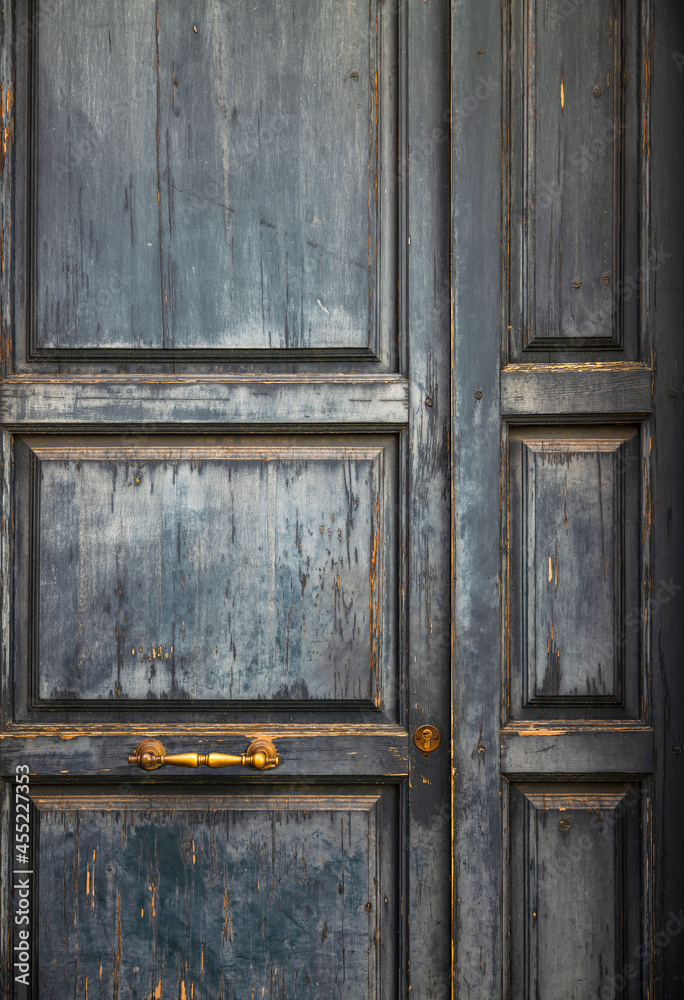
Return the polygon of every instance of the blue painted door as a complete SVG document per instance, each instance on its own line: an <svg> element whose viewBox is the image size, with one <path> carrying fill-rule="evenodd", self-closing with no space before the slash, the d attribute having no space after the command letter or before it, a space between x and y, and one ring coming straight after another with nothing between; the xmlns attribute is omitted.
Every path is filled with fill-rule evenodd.
<svg viewBox="0 0 684 1000"><path fill-rule="evenodd" d="M681 740L684 704L680 667L682 635L681 420L682 196L679 176L684 133L671 108L682 99L682 5L664 0L518 0L472 3L452 4L453 73L452 130L453 369L454 883L454 995L471 999L675 998L682 994L682 870L676 838L682 815Z"/></svg>
<svg viewBox="0 0 684 1000"><path fill-rule="evenodd" d="M238 0L19 0L4 22L3 150L7 296L3 301L11 339L2 388L4 521L3 858L15 857L30 886L29 938L12 918L21 901L4 877L4 995L50 998L332 998L447 997L450 979L449 604L449 13L446 6L297 0L256 5ZM17 850L13 789L23 790L28 776L30 851ZM412 737L429 723L441 733L441 745L428 754ZM278 765L262 769L250 747L255 740L272 744ZM11 967L15 945L28 972Z"/></svg>
<svg viewBox="0 0 684 1000"><path fill-rule="evenodd" d="M366 1000L676 998L684 973L681 852L682 652L681 292L684 16L676 0L369 0L197 0L12 0L0 18L1 597L0 799L1 995L16 998L293 998Z"/></svg>

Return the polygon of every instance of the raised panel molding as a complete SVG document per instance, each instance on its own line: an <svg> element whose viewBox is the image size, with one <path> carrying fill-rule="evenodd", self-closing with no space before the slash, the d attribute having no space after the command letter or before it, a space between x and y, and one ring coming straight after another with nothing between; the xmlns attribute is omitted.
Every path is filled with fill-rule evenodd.
<svg viewBox="0 0 684 1000"><path fill-rule="evenodd" d="M351 999L381 996L381 952L394 971L398 950L392 939L393 920L385 917L388 898L395 904L399 892L390 873L397 857L396 795L370 787L344 795L323 786L316 794L211 790L195 792L187 786L123 791L101 787L32 787L35 909L34 946L40 953L40 996L99 995L107 983L108 995L175 996L332 996ZM397 978L384 965L383 986Z"/></svg>
<svg viewBox="0 0 684 1000"><path fill-rule="evenodd" d="M639 717L639 641L641 616L639 590L639 438L636 428L596 428L536 428L511 430L510 441L511 510L510 617L510 710L512 718L601 717L608 715Z"/></svg>
<svg viewBox="0 0 684 1000"><path fill-rule="evenodd" d="M573 996L619 996L632 1000L642 996L641 901L639 880L631 875L640 868L642 828L646 822L640 785L559 782L514 784L510 788L509 812L510 916L510 960L511 996L522 999L566 1000Z"/></svg>
<svg viewBox="0 0 684 1000"><path fill-rule="evenodd" d="M237 437L21 438L16 449L18 511L17 538L17 601L27 603L28 615L17 623L17 703L33 710L111 712L116 703L128 709L218 710L232 706L311 708L315 706L395 711L398 662L396 607L397 443L394 437L356 439ZM264 510L265 522L253 515Z"/></svg>
<svg viewBox="0 0 684 1000"><path fill-rule="evenodd" d="M191 10L183 3L130 2L28 0L18 8L19 55L16 100L18 127L18 159L29 162L28 188L17 187L17 330L28 330L30 361L185 360L266 361L285 360L390 361L396 351L398 321L396 289L405 258L397 250L402 198L396 164L406 160L399 148L400 121L407 111L399 98L399 15L397 7L327 0L311 8L278 2L261 12L246 0L227 5L205 0Z"/></svg>
<svg viewBox="0 0 684 1000"><path fill-rule="evenodd" d="M645 232L647 205L643 172L646 168L642 141L648 120L640 104L648 98L639 92L640 28L643 0L601 0L569 9L563 0L509 0L507 98L506 113L507 171L505 224L508 230L508 328L511 357L518 360L529 351L625 351L629 360L638 360L638 300L646 275L646 259L639 259L640 232ZM640 213L627 211L625 206L641 205Z"/></svg>

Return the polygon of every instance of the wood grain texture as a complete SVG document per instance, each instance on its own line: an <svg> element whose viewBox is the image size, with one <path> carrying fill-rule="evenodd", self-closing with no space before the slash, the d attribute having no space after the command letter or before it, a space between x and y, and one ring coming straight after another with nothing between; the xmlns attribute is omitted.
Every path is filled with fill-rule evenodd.
<svg viewBox="0 0 684 1000"><path fill-rule="evenodd" d="M53 907L74 958L73 916L78 916L80 966L65 969L84 995L84 965L108 948L105 996L113 998L116 918L104 929L90 921L104 897L85 892L95 843L97 893L113 884L102 906L115 913L117 871L98 868L99 817L142 803L135 820L142 848L121 877L148 898L171 885L166 909L188 925L183 940L150 925L130 942L132 954L169 956L158 980L144 983L182 997L197 950L192 914L203 934L222 900L216 865L199 869L167 839L169 865L155 859L151 812L166 807L206 851L216 814L203 806L244 797L239 836L254 846L276 830L276 866L244 897L244 910L269 893L282 857L286 874L271 900L295 914L311 904L294 893L289 847L298 840L277 805L288 798L311 799L319 831L318 881L333 901L316 899L318 910L333 915L316 938L307 927L300 936L314 967L331 957L318 988L297 978L297 993L469 1000L611 991L612 977L624 976L625 997L677 1000L684 973L678 923L684 880L681 846L681 159L684 14L676 0L340 4L338 27L323 20L339 6L277 3L272 18L241 3L205 2L196 38L182 39L176 87L164 64L181 28L182 7L142 3L147 22L130 54L140 56L140 78L112 79L109 39L92 23L117 21L111 39L120 66L131 5L37 0L41 36L30 80L27 42L34 40L23 0L2 21L2 256L0 282L4 367L12 334L18 370L0 386L5 462L12 466L12 436L25 440L47 431L96 439L97 435L301 435L304 447L341 432L361 451L377 438L392 439L391 520L398 542L392 569L398 698L392 714L333 701L157 712L157 705L104 711L86 721L64 701L58 712L29 713L29 689L9 624L25 629L35 607L9 593L12 566L28 565L30 532L16 534L7 511L26 521L29 493L22 475L2 471L3 705L0 775L27 760L53 812L53 846L42 855L42 884L60 902L67 900L71 921ZM622 686L624 709L553 706L554 719L510 718L516 711L501 688L512 621L507 597L518 583L509 569L509 442L521 444L542 427L579 442L570 466L582 473L563 563L577 567L577 586L564 595L568 641L577 651L592 646L583 627L582 566L595 565L610 449L586 451L586 441L610 424L615 439L634 462L626 467L622 509L628 531L638 522L638 678L626 668ZM31 320L25 302L46 254L37 235L36 205L27 204L24 164L39 164L50 123L14 129L14 106L24 127L46 84L51 54L71 44L68 74L52 73L53 101L81 113L68 122L66 156L90 149L93 177L74 161L92 217L96 197L108 206L107 218L95 219L99 252L88 261L94 278L79 298L114 317L114 341L66 338L23 359ZM339 882L330 877L341 856L329 816L349 822L344 802L383 799L377 824L381 957L367 986L368 956L340 979ZM332 244L339 236L330 223L360 190L360 167L344 131L326 143L297 132L302 121L328 126L344 108L344 95L363 87L363 161L379 181L369 228L367 197L340 240L351 278L303 241L308 225L304 200L276 200L303 164L327 199L324 226ZM138 294L146 267L132 273L138 247L107 239L125 217L128 182L99 193L96 177L121 171L120 149L103 165L109 120L145 170L151 144L157 245L149 301ZM143 736L158 736L175 751L241 751L253 735L274 737L283 763L274 772L145 775L125 762ZM284 112L271 118L273 137L251 176L231 159L225 172L221 143L225 126L239 145L253 94L241 93L224 115L215 82L239 91L241 74L258 94L265 80ZM257 954L263 966L246 985L294 996L290 960L297 950L285 932L259 936L234 961L215 963L243 971ZM236 213L276 261L265 273L271 328L254 305L255 241L235 247L244 298L235 304L222 277L228 267L228 234ZM3 858L0 992L10 994L9 789L0 810ZM191 198L178 179L243 181L252 204ZM349 40L378 74L378 130L374 131L374 78L337 77L337 52ZM157 319L134 343L133 321L114 300L120 290L117 253L142 309ZM195 284L173 256L194 261L197 219L218 249ZM558 520L559 469L544 457L547 479L540 529L566 531ZM449 724L448 653L442 642L449 620L447 515L452 504L452 725ZM442 748L425 758L411 742L415 725L436 721L442 730ZM444 85L449 42L452 62L451 242ZM230 77L231 46L220 33L233 8L242 20L235 43L245 71ZM308 280L347 291L341 320ZM378 250L375 263L362 276L353 251L360 234ZM241 347L218 345L219 317L250 337ZM592 75L611 60L625 71L597 96ZM136 88L154 89L151 132L144 112L133 121ZM132 537L143 538L157 514L150 498L136 516ZM448 894L453 893L453 982L448 983ZM452 309L451 439L444 387L449 384L448 313ZM453 777L451 888L446 858L449 824L449 763ZM294 249L282 235L294 203L300 210ZM596 679L595 662L577 658L574 682ZM190 117L196 146L182 146L173 130ZM78 280L69 254L70 288L49 290L68 303ZM234 881L246 886L255 869L233 863ZM369 857L369 844L352 818L352 842ZM536 309L534 329L514 319L516 309ZM610 282L569 272L573 259ZM512 126L525 106L534 134ZM68 852L79 892L59 868ZM371 885L367 870L354 868L355 885ZM182 301L162 298L164 288L184 289ZM130 580L145 573L126 552ZM638 517L629 519L638 472ZM47 206L70 225L67 205ZM73 483L88 479L68 458ZM375 290L373 312L358 289ZM86 52L101 54L101 79ZM218 844L226 865L234 842ZM100 990L99 964L87 989ZM298 121L288 102L304 99Z"/></svg>
<svg viewBox="0 0 684 1000"><path fill-rule="evenodd" d="M33 777L72 783L54 796L67 818L42 857L43 885L77 912L79 953L87 965L87 908L73 907L60 862L74 848L86 784L95 781L81 832L94 840L110 821L113 786L124 782L123 796L165 795L169 815L191 788L212 804L233 794L309 795L328 824L331 800L359 796L370 779L383 803L376 869L366 866L382 912L377 941L359 921L353 932L380 955L369 984L348 970L334 917L326 927L337 948L319 983L271 977L259 935L242 948L240 968L259 965L255 991L318 995L446 997L449 990L449 671L449 529L448 162L448 7L437 5L279 3L267 12L238 3L139 5L38 0L18 6L18 29L32 44L18 52L22 131L16 163L15 376L0 387L0 420L18 437L16 566L33 564L37 588L22 580L13 658L16 697L0 742L0 770L29 759ZM124 594L143 627L193 629L188 699L99 698L97 687L112 680L97 652L124 635L116 620ZM243 752L251 734L273 737L282 761L263 784L251 771L199 772L177 793L168 789L187 774L144 774L126 760L144 736L162 737L170 751ZM215 655L231 653L217 610L216 576L229 564L239 605L235 624L252 659L268 647L268 663L244 668L243 684L265 683L266 698L222 703ZM347 569L356 579L353 609L342 569L338 578L348 605L337 608L338 566L302 601L300 574L281 587L283 566L318 574L317 545L346 544L346 516L340 539L336 503L343 477L359 504L354 513ZM365 639L354 639L373 687L369 698L350 674L351 699L305 697L330 678L347 619L363 603ZM162 988L191 996L178 960L202 968L203 957L184 905L171 892L168 902L184 926L167 951L171 980L144 982L148 995ZM266 619L289 609L312 639L290 655L312 682L283 700L279 637ZM142 665L163 694L170 641L136 642L130 661L162 650ZM409 750L410 728L428 719L441 727L444 745L430 757ZM74 639L89 648L72 686L43 683L58 660L73 674ZM192 904L211 915L213 867L195 868ZM291 543L283 497L294 481L306 493ZM149 796L140 825L146 865L155 838ZM37 989L61 990L65 971L43 967ZM336 862L332 841L320 840L321 885ZM142 952L150 942L128 923L122 948ZM171 848L157 868L160 880L172 878L181 868ZM119 917L111 889L107 933L97 932L109 948ZM324 931L317 927L315 962L328 962ZM85 975L69 966L69 989L85 992ZM244 906L256 908L265 880L245 893ZM240 456L215 451L244 433ZM180 592L168 583L174 557L183 573ZM177 529L183 551L185 531L193 555L180 566ZM111 486L128 462L130 487ZM311 894L291 908L326 907ZM99 966L94 966L88 995L100 989ZM37 666L32 679L21 666L27 656ZM365 536L357 562L353 533Z"/></svg>
<svg viewBox="0 0 684 1000"><path fill-rule="evenodd" d="M565 955L564 921L576 919L575 941L592 941L593 956L614 948L615 932L602 922L600 943L594 931L597 912L616 913L620 903L615 890L605 911L589 902L573 908L572 886L583 882L582 860L554 844L545 871L567 871L567 889L558 887L559 920L552 905L541 911L531 905L521 915L515 901L525 898L527 879L545 874L526 867L518 846L509 854L508 833L516 819L502 777L563 782L585 776L609 785L611 777L650 776L654 767L653 732L640 718L643 705L634 691L642 678L631 677L632 723L621 723L607 704L603 729L592 722L590 708L557 709L565 717L531 726L507 722L515 709L502 685L511 630L525 628L525 619L503 599L514 588L548 585L548 576L521 581L507 563L516 532L507 513L512 471L508 447L527 433L526 424L542 425L549 438L560 424L570 440L574 423L592 424L587 439L611 418L614 439L626 440L620 424L634 425L651 412L652 375L636 345L646 319L628 318L636 290L616 292L621 318L614 321L615 299L610 297L605 324L586 329L590 312L572 315L563 303L562 270L576 249L583 267L597 264L597 242L619 231L618 264L624 268L623 254L636 253L636 233L648 215L636 192L637 143L632 135L632 164L623 171L617 203L614 175L585 192L562 171L567 126L541 134L550 116L538 117L534 163L521 148L522 129L514 123L515 109L528 99L516 72L526 72L528 83L543 61L548 72L568 69L572 78L568 93L578 111L577 90L589 81L576 72L601 54L609 5L512 4L471 6L452 3L453 89L452 171L453 327L453 506L454 890L454 996L489 1000L493 997L534 995L539 981L521 979L511 963L512 922L538 921L533 934L548 943L547 967L537 995L554 995L554 962L566 978L559 997L581 988L583 969L573 970L572 948ZM647 822L633 836L624 879L638 886L640 865L644 872L644 895L635 899L632 919L638 945L646 944L650 882ZM530 185L559 177L575 207L568 217L561 248L559 215L546 215L546 243L532 234L542 207L523 184L525 173ZM650 523L642 508L649 489L642 472L650 447L642 431L634 437L631 524L642 553L648 550ZM602 513L591 498L599 483L593 485L578 502L578 524L591 525L574 544L580 561L593 561ZM566 531L554 472L549 473L549 507L529 514L534 530ZM516 47L521 27L536 18L535 30L552 16L563 45L535 48L531 34L521 39L529 60ZM570 573L568 608L581 609L584 599L582 573ZM537 365L520 363L532 337L558 334L534 343L548 354ZM619 44L634 60L636 21L633 15ZM523 330L519 311L543 285L544 293ZM586 616L578 613L574 642L589 644ZM588 110L571 125L591 137L595 122ZM546 85L538 103L562 99L559 85ZM608 223L590 205L609 192ZM595 300L612 296L605 266ZM609 353L614 333L621 336L625 354ZM618 217L623 196L632 214L626 224ZM582 677L592 662L579 656L576 663ZM637 621L634 644L644 646L641 622ZM581 274L582 283L568 291L592 292ZM602 35L591 28L595 17L603 18ZM583 480L592 480L587 470L596 457L587 456ZM548 304L554 323L543 329ZM502 293L493 277L500 263ZM549 259L560 267L542 275ZM636 494L636 470L645 492ZM533 258L525 260L525 238ZM529 194L529 213L520 205ZM564 64L564 44L572 58Z"/></svg>
<svg viewBox="0 0 684 1000"><path fill-rule="evenodd" d="M0 389L0 417L3 423L25 426L84 425L133 425L143 427L155 422L167 425L300 426L322 425L332 427L346 424L364 428L405 426L408 420L408 382L402 378L379 379L364 377L280 377L263 375L257 378L213 379L206 376L193 379L143 378L41 381L6 381Z"/></svg>
<svg viewBox="0 0 684 1000"><path fill-rule="evenodd" d="M0 373L4 376L9 372L12 347L13 326L15 319L15 305L13 291L14 241L13 188L13 173L15 150L16 49L13 37L13 17L4 15L0 20Z"/></svg>
<svg viewBox="0 0 684 1000"><path fill-rule="evenodd" d="M467 0L452 2L452 219L452 372L452 579L453 899L454 927L453 992L456 1000L490 1000L501 995L504 976L502 910L503 888L499 750L501 668L500 509L501 500L500 349L501 307L499 269L501 258L501 86L502 8L495 0L473 4Z"/></svg>
<svg viewBox="0 0 684 1000"><path fill-rule="evenodd" d="M501 414L510 419L528 420L538 415L557 420L563 416L575 418L592 415L614 415L621 418L627 415L645 415L652 411L652 370L642 365L617 363L609 364L508 365L501 371Z"/></svg>
<svg viewBox="0 0 684 1000"><path fill-rule="evenodd" d="M625 1000L641 997L638 949L640 905L638 880L630 878L640 851L641 802L639 786L564 784L523 784L511 786L510 848L513 877L511 900L511 994L524 1000L540 996L554 1000L566 1000L570 996L614 995L616 984ZM629 962L631 976L623 975Z"/></svg>
<svg viewBox="0 0 684 1000"><path fill-rule="evenodd" d="M450 756L447 735L450 728L450 511L449 464L450 429L449 282L450 247L448 214L444 210L449 198L448 121L449 99L449 31L448 4L408 3L409 74L404 81L409 97L408 145L412 155L406 164L409 198L409 230L405 237L409 274L407 305L410 406L406 486L408 493L403 604L406 624L407 679L406 720L411 735L425 724L436 725L443 737L439 747L428 755L420 751L411 738L408 795L410 853L408 857L408 944L409 972L403 994L415 1000L447 1000L451 993L449 961L451 949L452 915L450 911ZM418 89L410 71L419 64L427 86Z"/></svg>
<svg viewBox="0 0 684 1000"><path fill-rule="evenodd" d="M26 638L35 701L45 707L85 706L115 700L185 702L190 710L200 702L337 700L364 703L396 712L397 680L395 563L396 559L396 446L391 438L333 444L330 439L153 439L138 441L120 438L39 438L23 445L18 465L23 497L32 495L32 506L23 508L19 533L29 541L32 569L27 584L35 634Z"/></svg>
<svg viewBox="0 0 684 1000"><path fill-rule="evenodd" d="M102 358L133 351L143 357L188 352L216 354L364 357L388 355L397 325L394 305L396 208L390 163L396 154L396 14L354 3L278 3L258 17L254 5L205 0L191 11L181 4L37 2L32 17L40 23L40 42L33 50L35 144L32 168L36 202L28 255L35 278L32 325L36 356Z"/></svg>
<svg viewBox="0 0 684 1000"><path fill-rule="evenodd" d="M501 770L505 776L617 774L622 775L649 775L655 766L653 730L638 724L618 726L614 723L606 723L605 728L592 728L585 723L569 724L561 722L550 722L537 728L528 728L511 723L501 730Z"/></svg>
<svg viewBox="0 0 684 1000"><path fill-rule="evenodd" d="M396 963L396 948L381 921L384 898L396 895L380 852L381 837L389 860L396 856L396 815L392 816L392 797L375 792L344 794L194 794L188 790L113 793L84 789L34 790L39 857L61 862L40 865L38 888L41 915L37 923L41 952L56 958L40 965L40 995L58 1000L66 989L91 996L112 998L125 993L227 996L310 993L332 997L380 996L380 955Z"/></svg>
<svg viewBox="0 0 684 1000"><path fill-rule="evenodd" d="M305 727L283 720L265 720L256 714L243 712L241 721L219 725L208 719L191 724L175 721L168 717L129 720L125 723L75 726L71 724L21 726L0 738L0 768L13 775L17 763L30 762L32 775L47 779L52 775L67 775L74 780L92 777L138 783L187 777L187 771L169 767L149 776L127 761L140 741L149 737L159 738L169 753L200 752L244 753L251 740L263 735L275 742L280 760L278 767L259 777L278 783L319 779L349 781L371 778L392 783L408 775L408 736L403 728L376 723L359 726L319 722ZM256 780L253 768L232 767L226 770L201 769L192 773L192 786L214 783L244 784Z"/></svg>
<svg viewBox="0 0 684 1000"><path fill-rule="evenodd" d="M629 211L639 189L639 169L637 55L638 42L637 23L639 3L632 0L598 3L572 10L559 0L521 2L511 4L510 31L510 106L506 132L509 179L510 341L514 357L527 350L592 350L625 348L632 361L637 357L637 296L639 279L638 216Z"/></svg>
<svg viewBox="0 0 684 1000"><path fill-rule="evenodd" d="M639 531L639 438L635 428L595 427L587 428L533 428L516 430L509 435L511 479L510 522L512 554L510 569L511 626L510 669L511 714L512 718L639 716L642 668L639 639L640 606Z"/></svg>

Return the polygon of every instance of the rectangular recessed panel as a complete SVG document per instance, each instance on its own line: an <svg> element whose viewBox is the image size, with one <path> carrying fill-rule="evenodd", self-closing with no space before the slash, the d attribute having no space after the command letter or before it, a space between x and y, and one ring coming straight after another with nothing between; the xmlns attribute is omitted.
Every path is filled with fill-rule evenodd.
<svg viewBox="0 0 684 1000"><path fill-rule="evenodd" d="M180 789L149 794L93 792L61 789L33 791L37 812L38 900L38 979L41 999L62 1000L65 996L94 997L337 997L341 998L378 997L381 946L397 961L391 938L380 940L380 899L388 896L394 904L396 887L385 883L380 858L381 807L386 806L385 833L393 829L391 796L384 804L378 792L357 794L275 795L190 794ZM383 849L390 857L397 845L383 841Z"/></svg>
<svg viewBox="0 0 684 1000"><path fill-rule="evenodd" d="M395 633L396 449L392 438L367 438L359 445L350 439L207 438L34 440L21 448L20 475L32 481L32 505L19 516L31 520L29 595L35 608L31 661L37 704L70 700L106 708L114 700L171 701L189 707L198 701L279 702L343 701L370 706L392 703L396 661Z"/></svg>
<svg viewBox="0 0 684 1000"><path fill-rule="evenodd" d="M31 251L35 273L34 338L38 352L85 352L97 357L112 351L299 352L370 356L377 350L381 308L384 337L389 344L396 284L392 263L381 281L380 242L393 240L396 209L392 177L380 164L396 157L396 87L389 84L397 69L396 13L355 0L258 4L240 0L203 0L191 6L180 0L35 0L41 38L32 50L35 85L33 169L35 213ZM388 246L387 261L397 260Z"/></svg>
<svg viewBox="0 0 684 1000"><path fill-rule="evenodd" d="M511 435L511 522L512 553L511 576L511 709L514 716L531 709L563 714L567 709L638 712L639 591L638 586L638 436L633 428L545 429L518 430Z"/></svg>
<svg viewBox="0 0 684 1000"><path fill-rule="evenodd" d="M634 197L638 156L635 34L639 14L632 0L601 0L569 8L564 0L514 2L511 23L510 221L511 233L511 316L509 320L514 354L525 348L540 349L617 348L625 346L625 326L633 331L639 274L634 221L624 215L625 198Z"/></svg>
<svg viewBox="0 0 684 1000"><path fill-rule="evenodd" d="M641 799L639 787L620 784L576 784L513 784L510 795L511 953L511 996L525 1000L542 997L546 1000L566 1000L570 997L622 996L627 1000L641 996L641 950L639 946L640 905L638 872L640 855Z"/></svg>

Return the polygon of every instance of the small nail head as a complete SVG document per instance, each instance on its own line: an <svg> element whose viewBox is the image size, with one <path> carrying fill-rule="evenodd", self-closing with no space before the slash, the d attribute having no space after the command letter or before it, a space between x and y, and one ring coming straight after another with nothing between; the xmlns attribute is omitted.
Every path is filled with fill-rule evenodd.
<svg viewBox="0 0 684 1000"><path fill-rule="evenodd" d="M431 396L427 396L425 400L425 405L429 407L433 407L433 400Z"/></svg>
<svg viewBox="0 0 684 1000"><path fill-rule="evenodd" d="M574 289L578 289L580 288L582 283L580 279L578 278L574 278L576 279L573 279L571 284Z"/></svg>
<svg viewBox="0 0 684 1000"><path fill-rule="evenodd" d="M479 400L482 398L483 394L482 390L478 389L474 394L475 395L475 399Z"/></svg>

